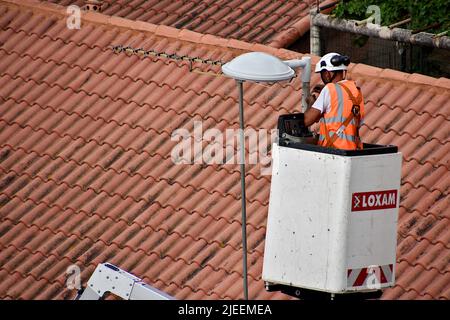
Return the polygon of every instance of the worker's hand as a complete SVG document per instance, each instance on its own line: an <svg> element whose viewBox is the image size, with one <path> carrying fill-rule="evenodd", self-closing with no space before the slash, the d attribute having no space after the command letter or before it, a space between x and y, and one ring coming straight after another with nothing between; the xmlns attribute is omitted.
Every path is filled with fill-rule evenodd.
<svg viewBox="0 0 450 320"><path fill-rule="evenodd" d="M312 91L312 93L315 93L320 94L320 93L324 87L324 85L319 84L315 86L314 87Z"/></svg>
<svg viewBox="0 0 450 320"><path fill-rule="evenodd" d="M315 122L317 123L312 124L309 128L311 132L317 135L321 134L320 133L320 126L319 122Z"/></svg>
<svg viewBox="0 0 450 320"><path fill-rule="evenodd" d="M307 98L306 100L309 107L311 107L313 105L317 98L317 96L316 96L311 93Z"/></svg>
<svg viewBox="0 0 450 320"><path fill-rule="evenodd" d="M320 93L324 86L322 85L316 85L310 93L309 97L307 99L308 106L311 107L317 99Z"/></svg>

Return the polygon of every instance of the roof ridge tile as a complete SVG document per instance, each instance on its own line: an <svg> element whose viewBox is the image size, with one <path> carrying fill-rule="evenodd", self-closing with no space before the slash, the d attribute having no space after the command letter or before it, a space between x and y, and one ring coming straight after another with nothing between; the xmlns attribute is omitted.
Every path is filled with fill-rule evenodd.
<svg viewBox="0 0 450 320"><path fill-rule="evenodd" d="M442 78L436 78L416 73L411 74L404 72L387 68L383 68L367 65L360 63L356 63L354 64L350 64L348 71L350 76L356 74L364 78L377 78L383 80L387 80L391 81L395 83L407 83L415 85L420 85L430 87L440 87L446 89L450 89L450 79Z"/></svg>
<svg viewBox="0 0 450 320"><path fill-rule="evenodd" d="M209 34L203 34L201 38L201 42L207 45L217 46L226 47L228 41L229 40L224 38Z"/></svg>
<svg viewBox="0 0 450 320"><path fill-rule="evenodd" d="M188 29L179 29L180 31L178 35L178 37L180 40L193 42L198 43L202 43L203 39L204 39L204 35L200 33L192 31Z"/></svg>
<svg viewBox="0 0 450 320"><path fill-rule="evenodd" d="M310 30L310 18L309 13L298 20L283 31L279 32L269 43L269 45L280 48L288 47ZM324 0L326 1L321 1L320 5L324 6L337 2L334 0ZM331 7L321 11L322 13L326 14L331 12L334 7ZM310 4L308 9L313 10L314 5Z"/></svg>
<svg viewBox="0 0 450 320"><path fill-rule="evenodd" d="M403 81L407 82L410 75L411 74L406 73L396 70L388 68L384 68L386 69L380 69L382 70L379 74L380 77L382 78L386 78L394 80Z"/></svg>
<svg viewBox="0 0 450 320"><path fill-rule="evenodd" d="M439 79L429 76L417 73L413 73L408 75L408 82L417 84L421 84L429 86L435 86Z"/></svg>
<svg viewBox="0 0 450 320"><path fill-rule="evenodd" d="M180 33L180 29L164 25L157 25L154 33L156 36L160 36L175 39L179 39ZM132 21L127 23L131 26L128 28L132 29L134 26L134 21L126 19L124 20Z"/></svg>
<svg viewBox="0 0 450 320"><path fill-rule="evenodd" d="M379 77L379 76L382 71L382 69L378 67L368 65L360 63L351 63L348 69L349 76L350 75L357 74L362 75L368 77Z"/></svg>
<svg viewBox="0 0 450 320"><path fill-rule="evenodd" d="M227 42L227 47L231 48L232 49L239 49L247 51L251 51L252 46L253 45L247 42L230 38Z"/></svg>
<svg viewBox="0 0 450 320"><path fill-rule="evenodd" d="M450 89L450 80L449 78L441 77L436 80L435 85L440 87L444 87L448 89Z"/></svg>
<svg viewBox="0 0 450 320"><path fill-rule="evenodd" d="M84 11L83 14L82 19L85 19L89 21L96 21L97 23L106 24L110 24L111 19L112 17L111 16L102 14L98 12L90 11Z"/></svg>

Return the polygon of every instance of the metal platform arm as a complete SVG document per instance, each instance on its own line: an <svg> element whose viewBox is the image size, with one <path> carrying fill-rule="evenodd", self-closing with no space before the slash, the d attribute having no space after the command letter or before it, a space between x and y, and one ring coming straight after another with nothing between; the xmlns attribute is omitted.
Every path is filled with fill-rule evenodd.
<svg viewBox="0 0 450 320"><path fill-rule="evenodd" d="M103 298L105 294L109 292L125 300L174 300L174 298L159 290L145 283L139 278L109 263L101 263L96 268L94 272L88 281L87 286L75 299L78 300L99 300Z"/></svg>

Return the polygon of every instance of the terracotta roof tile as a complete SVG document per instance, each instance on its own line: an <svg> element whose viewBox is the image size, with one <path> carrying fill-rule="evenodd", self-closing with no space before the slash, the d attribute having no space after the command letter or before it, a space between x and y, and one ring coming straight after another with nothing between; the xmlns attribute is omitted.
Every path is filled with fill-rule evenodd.
<svg viewBox="0 0 450 320"><path fill-rule="evenodd" d="M127 20L143 21L142 27L152 32L155 31L147 28L152 25L170 26L178 29L191 30L199 33L240 40L251 43L261 43L273 46L278 48L287 47L296 41L309 30L309 12L316 2L312 0L300 0L278 1L265 0L261 1L251 0L238 1L234 0L228 0L218 3L214 1L190 1L186 2L160 1L141 1L117 2L109 0L103 2L101 14L94 12L83 13L84 16L101 23L106 23L110 20L117 25L126 28L128 24ZM73 4L83 6L84 2L80 0L41 0L43 9L48 5L56 3L66 6ZM191 33L189 38L183 39L189 41L196 40L197 35ZM333 0L320 0L322 6L333 2ZM54 6L55 12L61 12L59 6ZM176 31L168 29L163 29L171 33ZM162 35L167 36L164 30ZM116 19L118 17L127 19Z"/></svg>
<svg viewBox="0 0 450 320"><path fill-rule="evenodd" d="M65 8L29 0L20 2L18 7L9 0L0 3L0 168L0 297L4 299L73 299L75 292L65 288L66 268L73 264L80 266L84 284L98 263L108 261L137 274L150 284L181 299L236 299L242 296L242 282L239 167L235 165L174 165L170 152L177 142L170 139L174 129L183 128L191 132L195 121L202 121L203 129L215 128L221 131L238 127L237 90L232 79L194 74L185 63L113 53L110 47L118 44L225 61L247 50L265 51L286 59L301 56L294 52L182 30L93 13L85 14L81 31L68 30L63 19ZM397 285L383 294L386 299L449 299L449 220L448 175L449 165L448 98L450 94L447 80L406 74L357 64L351 68L350 74L363 89L368 114L361 133L367 142L398 145L404 157L398 230ZM284 294L265 292L261 276L270 177L261 175L261 164L247 166L248 229L250 297L254 299L288 299ZM301 84L297 78L292 83L272 86L245 84L245 119L248 129L275 128L278 115L299 110ZM186 16L194 2L180 8L169 2L165 8L141 11L115 4L103 12L124 17L146 15L146 20L172 21ZM254 5L245 19L238 13L234 23L256 22L263 18L257 3L245 2L241 5ZM213 13L206 6L202 20L227 18L231 5ZM292 17L281 3L272 3L272 10L284 10L280 17ZM182 23L204 25L193 16ZM318 84L319 78L313 74L311 85Z"/></svg>

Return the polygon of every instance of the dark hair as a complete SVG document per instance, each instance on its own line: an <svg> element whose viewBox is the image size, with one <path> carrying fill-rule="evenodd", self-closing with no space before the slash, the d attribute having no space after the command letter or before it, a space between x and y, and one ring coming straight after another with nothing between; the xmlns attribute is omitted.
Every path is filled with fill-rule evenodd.
<svg viewBox="0 0 450 320"><path fill-rule="evenodd" d="M321 73L326 71L336 73L334 74L339 74L339 73L343 75L345 70L330 70L332 71L328 70L324 69L325 70L321 70Z"/></svg>

